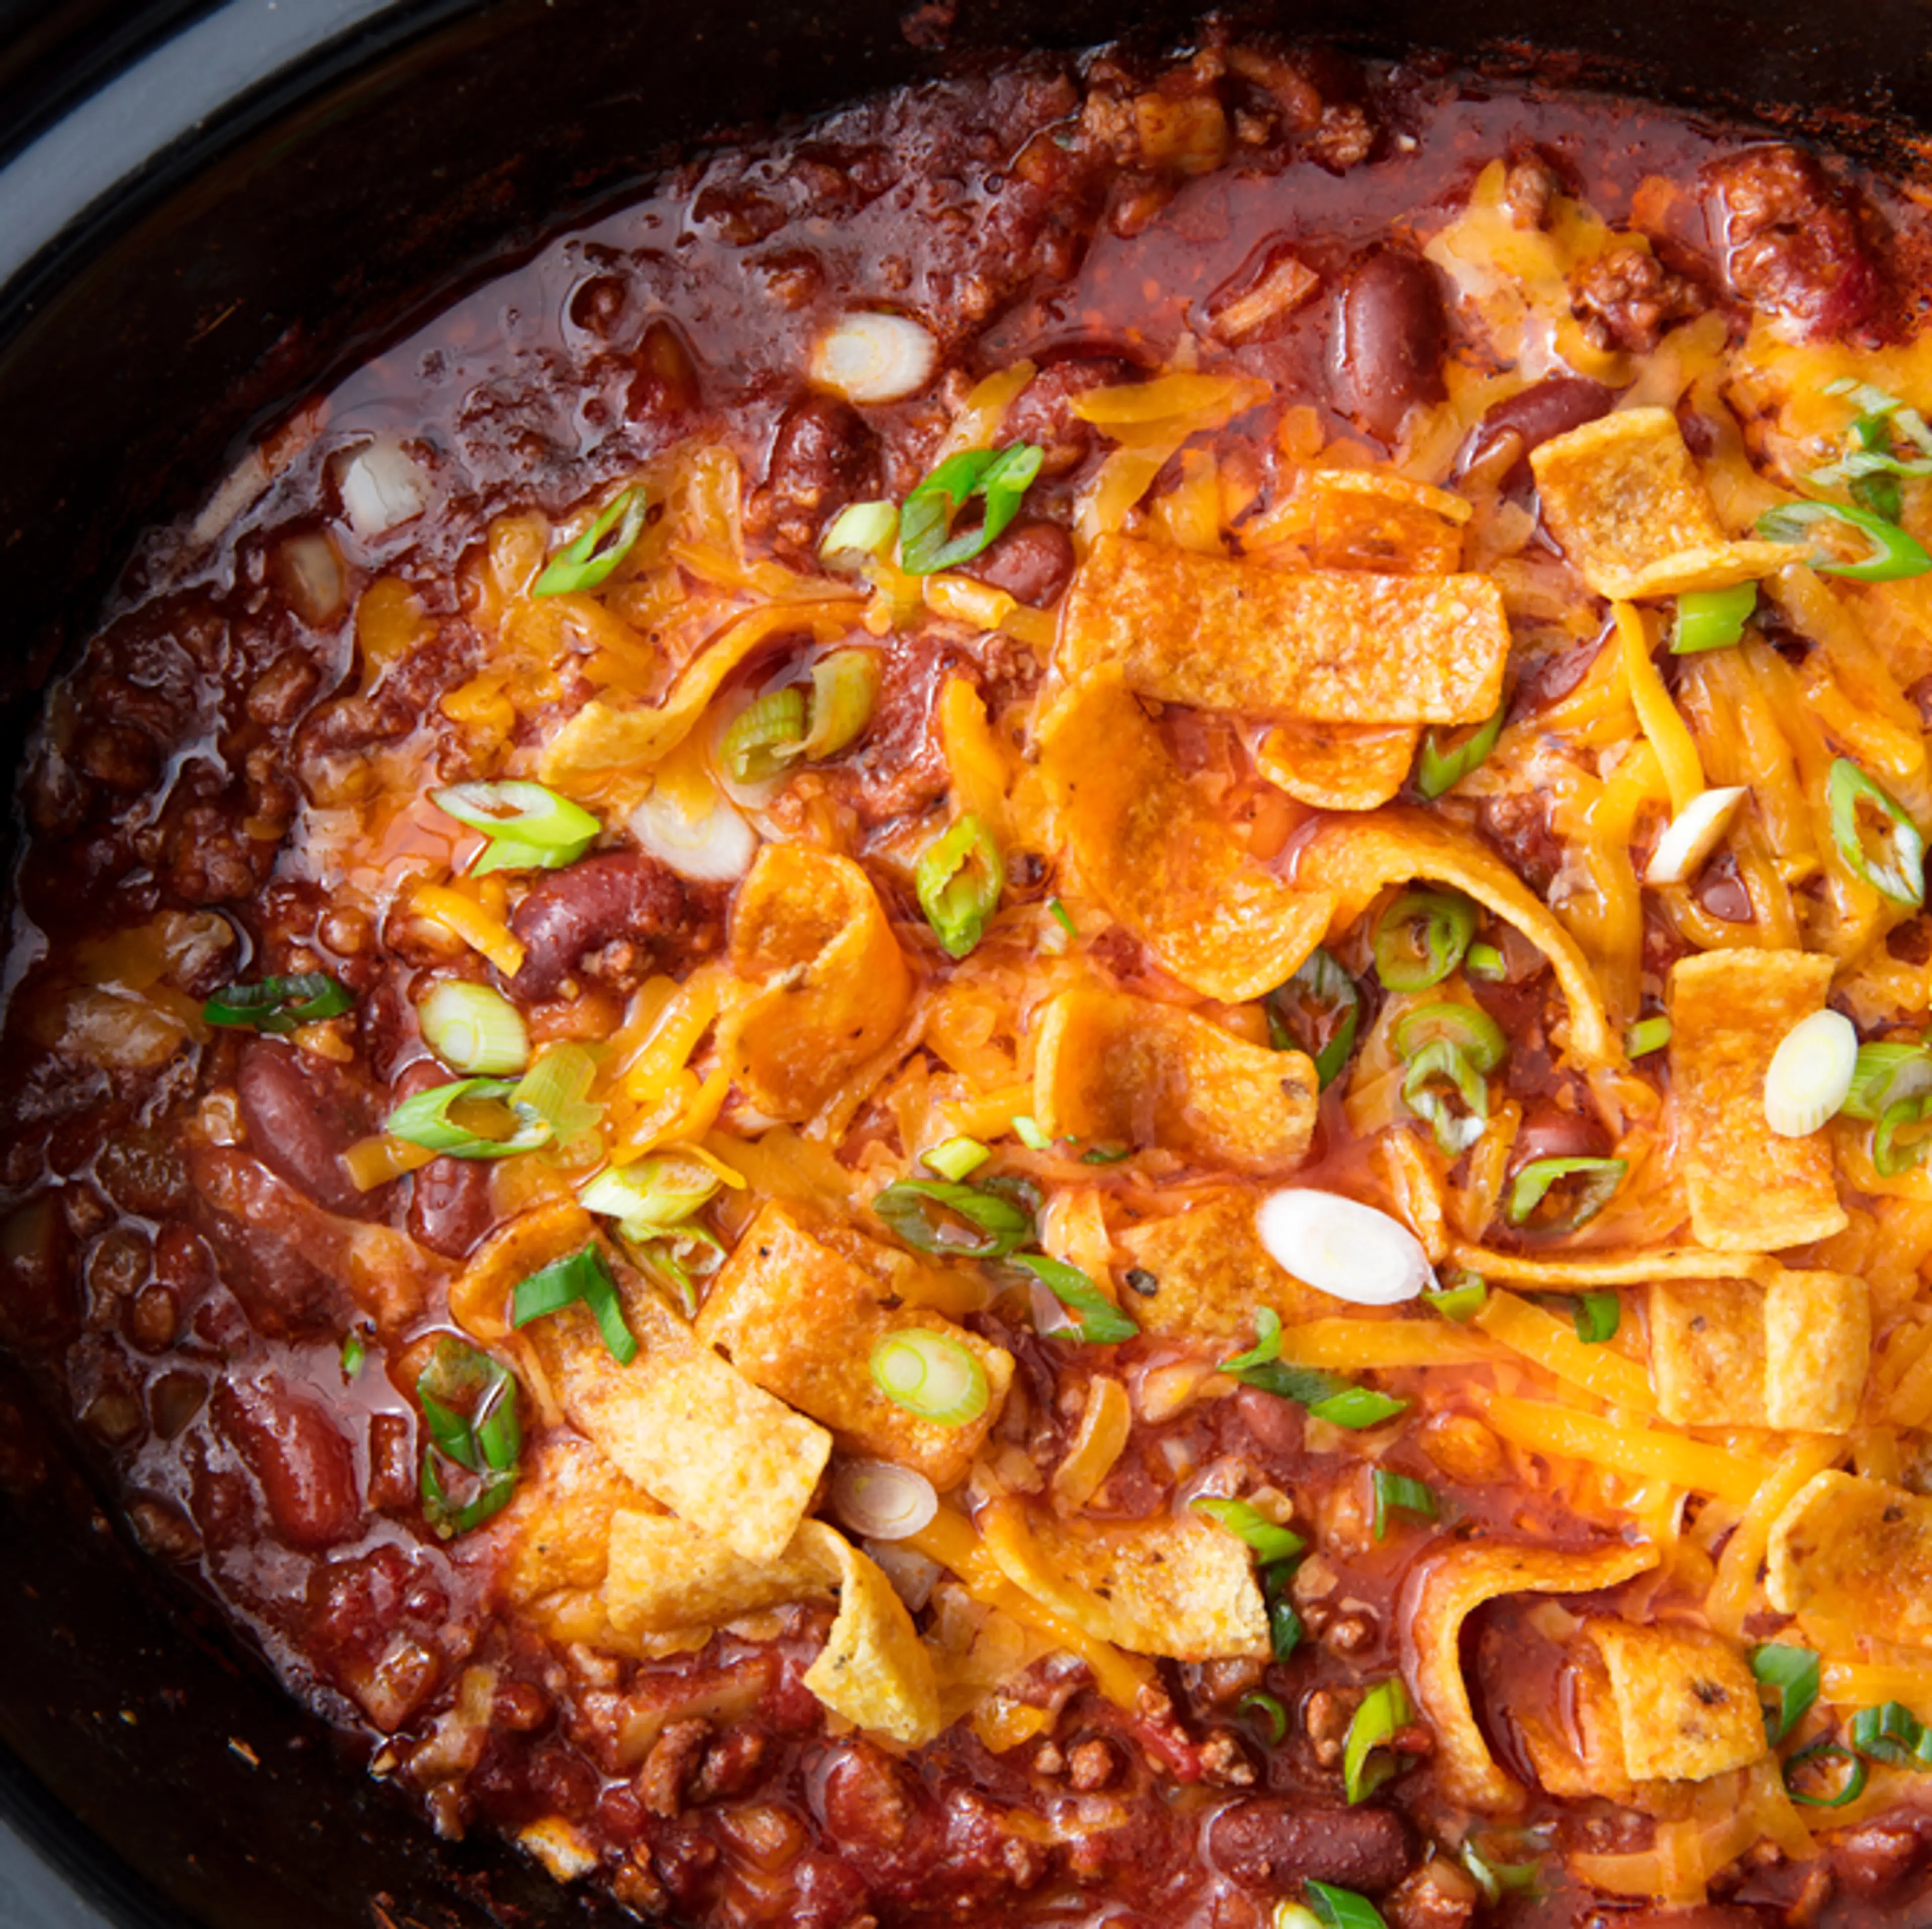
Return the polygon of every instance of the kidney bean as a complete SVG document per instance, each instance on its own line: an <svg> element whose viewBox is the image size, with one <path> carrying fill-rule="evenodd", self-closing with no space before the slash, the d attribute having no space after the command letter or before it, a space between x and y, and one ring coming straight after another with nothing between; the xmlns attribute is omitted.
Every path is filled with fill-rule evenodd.
<svg viewBox="0 0 1932 1929"><path fill-rule="evenodd" d="M638 853L616 853L586 859L542 878L518 906L511 920L512 931L526 947L524 962L506 988L512 998L526 1005L556 996L566 977L586 974L625 988L640 978L668 939L677 934L687 910L686 894L676 874L657 860Z"/></svg>
<svg viewBox="0 0 1932 1929"><path fill-rule="evenodd" d="M1599 1157L1608 1155L1611 1141L1600 1122L1593 1116L1562 1107L1550 1099L1533 1100L1526 1108L1512 1149L1510 1163L1512 1172L1534 1160L1556 1157Z"/></svg>
<svg viewBox="0 0 1932 1929"><path fill-rule="evenodd" d="M336 1329L350 1310L349 1298L332 1268L335 1243L328 1235L335 1223L238 1148L203 1147L190 1154L190 1168L202 1202L220 1276L256 1331L273 1336L307 1330Z"/></svg>
<svg viewBox="0 0 1932 1929"><path fill-rule="evenodd" d="M1077 559L1070 535L1058 524L1040 520L1019 523L1010 528L980 555L962 566L962 572L1006 592L1020 603L1040 608L1053 603L1063 593L1076 566Z"/></svg>
<svg viewBox="0 0 1932 1929"><path fill-rule="evenodd" d="M1534 384L1489 410L1466 440L1456 459L1454 473L1460 478L1494 453L1505 437L1514 437L1520 446L1516 457L1500 479L1504 488L1516 487L1529 480L1528 454L1542 443L1608 413L1616 399L1616 392L1604 385L1580 376L1552 377Z"/></svg>
<svg viewBox="0 0 1932 1929"><path fill-rule="evenodd" d="M445 1156L434 1160L414 1173L411 1180L406 1224L410 1235L422 1244L448 1258L464 1258L489 1229L493 1218L489 1163ZM415 1060L395 1077L390 1096L392 1106L447 1081L448 1073L435 1060L424 1058Z"/></svg>
<svg viewBox="0 0 1932 1929"><path fill-rule="evenodd" d="M1811 336L1842 334L1868 320L1881 292L1881 278L1847 197L1831 179L1816 158L1786 145L1768 143L1726 156L1705 170L1706 224L1731 293L1753 308L1796 321Z"/></svg>
<svg viewBox="0 0 1932 1929"><path fill-rule="evenodd" d="M802 395L788 408L778 425L769 460L760 511L763 520L786 540L800 547L809 546L830 518L848 503L880 496L884 484L877 436L851 406L828 395Z"/></svg>
<svg viewBox="0 0 1932 1929"><path fill-rule="evenodd" d="M356 1187L340 1162L340 1154L371 1130L374 1121L364 1099L334 1066L278 1042L257 1039L244 1047L236 1080L250 1150L268 1168L330 1211L357 1217L369 1217L386 1204L386 1192L380 1188L366 1193Z"/></svg>
<svg viewBox="0 0 1932 1929"><path fill-rule="evenodd" d="M1445 392L1442 367L1446 344L1446 326L1433 269L1418 256L1382 248L1358 258L1346 273L1336 302L1330 358L1338 398L1347 413L1385 443L1394 441L1412 406L1441 400Z"/></svg>
<svg viewBox="0 0 1932 1929"><path fill-rule="evenodd" d="M1094 446L1094 429L1071 412L1072 398L1095 388L1123 385L1138 379L1138 372L1132 364L1115 356L1072 354L1045 364L1009 408L999 436L1003 446L1018 440L1042 449L1042 475L1050 476L1064 473L1076 466Z"/></svg>
<svg viewBox="0 0 1932 1929"><path fill-rule="evenodd" d="M308 1552L325 1549L352 1537L360 1528L362 1510L352 1450L318 1399L297 1390L272 1372L255 1382L224 1381L216 1387L210 1406L216 1426L242 1455L256 1478L278 1533L289 1546Z"/></svg>
<svg viewBox="0 0 1932 1929"><path fill-rule="evenodd" d="M1407 1830L1400 1817L1393 1811L1373 1808L1325 1808L1275 1797L1252 1797L1234 1803L1216 1815L1206 1831L1208 1854L1222 1874L1241 1887L1262 1893L1286 1893L1292 1884L1311 1878L1373 1895L1384 1892L1403 1879L1412 1858Z"/></svg>

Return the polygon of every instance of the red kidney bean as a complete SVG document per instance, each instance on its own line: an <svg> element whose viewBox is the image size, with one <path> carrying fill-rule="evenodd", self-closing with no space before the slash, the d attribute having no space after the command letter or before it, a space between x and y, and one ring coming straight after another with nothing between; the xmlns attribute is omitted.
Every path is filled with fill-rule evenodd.
<svg viewBox="0 0 1932 1929"><path fill-rule="evenodd" d="M256 1330L273 1336L305 1330L336 1329L350 1308L348 1296L334 1271L334 1248L328 1235L335 1222L279 1180L250 1154L236 1148L197 1147L190 1154L190 1168L220 1278Z"/></svg>
<svg viewBox="0 0 1932 1929"><path fill-rule="evenodd" d="M1868 320L1882 291L1881 278L1846 195L1833 182L1815 157L1784 144L1766 144L1725 157L1705 170L1706 224L1731 293L1755 308L1796 321L1812 336L1842 334Z"/></svg>
<svg viewBox="0 0 1932 1929"><path fill-rule="evenodd" d="M1061 526L1046 520L1017 524L1003 533L985 552L961 566L963 572L1006 592L1022 604L1041 608L1054 602L1064 592L1076 566L1077 559L1070 536Z"/></svg>
<svg viewBox="0 0 1932 1929"><path fill-rule="evenodd" d="M412 1174L406 1221L408 1232L418 1242L447 1258L464 1258L489 1230L493 1219L489 1162L445 1156L432 1160ZM433 1059L417 1059L395 1078L391 1094L392 1105L447 1081L448 1072Z"/></svg>
<svg viewBox="0 0 1932 1929"><path fill-rule="evenodd" d="M352 1537L360 1528L362 1512L353 1452L319 1399L298 1391L278 1375L270 1374L254 1382L224 1381L216 1388L210 1405L215 1425L247 1462L258 1481L278 1533L289 1546L308 1552L325 1549Z"/></svg>
<svg viewBox="0 0 1932 1929"><path fill-rule="evenodd" d="M686 910L686 895L677 877L664 864L640 853L617 853L587 858L542 878L518 906L511 920L512 931L526 947L524 962L506 989L520 1004L533 1004L556 995L566 978L584 974L618 983L636 982L665 940L677 934Z"/></svg>
<svg viewBox="0 0 1932 1929"><path fill-rule="evenodd" d="M853 502L878 496L884 488L878 437L851 406L826 394L806 394L792 404L780 421L767 467L762 512L772 526L794 544L808 545L837 511Z"/></svg>
<svg viewBox="0 0 1932 1929"><path fill-rule="evenodd" d="M1383 442L1393 442L1412 406L1441 400L1446 392L1442 373L1447 330L1433 268L1414 255L1380 248L1358 258L1346 273L1337 299L1332 339L1332 365L1338 398L1351 417Z"/></svg>
<svg viewBox="0 0 1932 1929"><path fill-rule="evenodd" d="M1562 1107L1551 1100L1533 1100L1526 1108L1512 1149L1510 1163L1512 1172L1534 1160L1556 1157L1599 1157L1608 1155L1610 1148L1610 1137L1600 1122L1594 1117Z"/></svg>
<svg viewBox="0 0 1932 1929"><path fill-rule="evenodd" d="M278 1042L258 1039L244 1048L236 1081L250 1150L268 1168L330 1211L358 1217L369 1217L386 1204L386 1195L381 1189L365 1193L357 1188L340 1162L340 1154L370 1132L374 1122L366 1100L334 1066Z"/></svg>
<svg viewBox="0 0 1932 1929"><path fill-rule="evenodd" d="M1233 1803L1215 1817L1206 1831L1208 1855L1222 1874L1243 1888L1267 1894L1288 1892L1293 1885L1311 1878L1372 1895L1384 1892L1403 1879L1412 1856L1407 1831L1400 1816L1390 1810L1372 1808L1325 1808L1278 1797L1253 1797Z"/></svg>
<svg viewBox="0 0 1932 1929"><path fill-rule="evenodd" d="M1520 446L1516 458L1500 480L1506 488L1529 479L1528 453L1546 442L1606 414L1616 400L1616 391L1584 377L1549 377L1490 409L1466 440L1456 459L1455 473L1460 477L1490 456L1505 436L1513 436Z"/></svg>
<svg viewBox="0 0 1932 1929"><path fill-rule="evenodd" d="M1009 408L999 434L1002 446L1015 442L1027 442L1042 450L1042 474L1049 476L1064 473L1077 466L1093 447L1094 431L1071 411L1073 398L1095 388L1123 385L1138 379L1139 372L1132 364L1115 356L1072 354L1044 365Z"/></svg>

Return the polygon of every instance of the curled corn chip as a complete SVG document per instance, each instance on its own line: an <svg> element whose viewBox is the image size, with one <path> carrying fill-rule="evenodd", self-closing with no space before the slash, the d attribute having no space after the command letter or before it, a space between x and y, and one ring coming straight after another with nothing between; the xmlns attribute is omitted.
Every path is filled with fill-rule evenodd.
<svg viewBox="0 0 1932 1929"><path fill-rule="evenodd" d="M634 1510L616 1513L610 1518L608 1567L602 1585L606 1612L613 1628L625 1636L709 1628L759 1610L826 1594L830 1579L820 1560L800 1556L796 1544L773 1560L750 1561L704 1529L672 1514Z"/></svg>
<svg viewBox="0 0 1932 1929"><path fill-rule="evenodd" d="M535 1272L582 1249L596 1235L596 1221L572 1198L532 1208L506 1222L478 1247L448 1290L451 1314L464 1329L488 1346L498 1344L508 1336L510 1300L516 1285Z"/></svg>
<svg viewBox="0 0 1932 1929"><path fill-rule="evenodd" d="M851 860L792 844L764 845L740 890L732 916L728 958L747 991L720 1020L720 1051L737 1085L754 1107L773 1120L800 1120L815 1112L859 1064L888 1042L904 1017L910 999L910 976L876 894L862 868Z"/></svg>
<svg viewBox="0 0 1932 1929"><path fill-rule="evenodd" d="M1316 808L1369 811L1389 802L1398 793L1414 761L1421 727L1414 724L1324 724L1296 722L1280 725L1269 730L1256 752L1256 766L1264 778L1295 799Z"/></svg>
<svg viewBox="0 0 1932 1929"><path fill-rule="evenodd" d="M1264 717L1353 723L1478 723L1498 706L1510 638L1498 590L1487 578L1474 575L1395 576L1355 570L1291 572L1108 536L1100 538L1068 590L1060 630L1061 664L1070 678L1114 663L1136 692L1166 701Z"/></svg>
<svg viewBox="0 0 1932 1929"><path fill-rule="evenodd" d="M987 1547L1005 1577L1034 1599L1101 1640L1136 1652L1192 1660L1268 1656L1270 1652L1265 1610L1248 1551L1238 1539L1196 1520L1168 1518L1102 1527L1054 1520L1009 1498L983 1510L977 1519Z"/></svg>
<svg viewBox="0 0 1932 1929"><path fill-rule="evenodd" d="M1570 1054L1584 1065L1613 1066L1622 1062L1622 1051L1612 1031L1597 981L1580 948L1564 927L1501 861L1469 836L1420 812L1394 808L1371 817L1324 826L1304 850L1298 870L1298 883L1335 894L1337 925L1346 926L1362 914L1377 892L1389 884L1420 878L1454 886L1515 926L1547 957L1569 1004Z"/></svg>
<svg viewBox="0 0 1932 1929"><path fill-rule="evenodd" d="M1661 596L1724 586L1768 574L1802 556L1802 550L1776 543L1729 541L1673 414L1660 407L1618 411L1541 443L1530 455L1546 521L1593 592L1615 600Z"/></svg>
<svg viewBox="0 0 1932 1929"><path fill-rule="evenodd" d="M1832 1236L1848 1223L1838 1197L1829 1136L1822 1132L1792 1138L1773 1133L1766 1116L1764 1090L1767 1070L1778 1046L1799 1021L1822 1008L1834 968L1829 957L1793 951L1746 949L1708 952L1681 959L1672 969L1669 991L1672 1036L1668 1050L1681 1155L1694 1238L1709 1248L1766 1252Z"/></svg>
<svg viewBox="0 0 1932 1929"><path fill-rule="evenodd" d="M1526 1284L1555 1292L1569 1292L1583 1287L1643 1284L1656 1280L1748 1278L1766 1283L1781 1270L1776 1262L1750 1255L1677 1246L1646 1250L1612 1249L1556 1254L1504 1252L1457 1240L1449 1245L1448 1257L1453 1264L1499 1283Z"/></svg>
<svg viewBox="0 0 1932 1929"><path fill-rule="evenodd" d="M1496 1762L1475 1720L1462 1667L1460 1642L1462 1625L1473 1610L1489 1600L1514 1593L1580 1594L1615 1586L1655 1566L1658 1557L1654 1547L1612 1545L1576 1552L1492 1540L1462 1544L1427 1557L1415 1568L1405 1588L1401 1607L1404 1672L1417 1706L1436 1730L1438 1773L1449 1798L1485 1814L1508 1814L1522 1807L1525 1792Z"/></svg>
<svg viewBox="0 0 1932 1929"><path fill-rule="evenodd" d="M830 1428L842 1449L915 1468L944 1490L963 1479L980 1444L999 1417L1012 1375L1012 1360L1005 1351L934 1312L898 1305L889 1255L882 1254L876 1272L816 1240L787 1208L772 1202L761 1208L712 1284L694 1331L700 1343L720 1348L751 1382ZM873 1381L869 1364L874 1344L888 1333L916 1327L942 1333L973 1353L985 1371L991 1398L983 1413L958 1426L922 1418L887 1398Z"/></svg>
<svg viewBox="0 0 1932 1929"><path fill-rule="evenodd" d="M1244 1172L1277 1172L1298 1163L1309 1148L1318 1104L1315 1069L1304 1054L1254 1046L1207 1019L1175 1008L1090 985L1062 992L1045 1006L1040 1019L1034 1088L1034 1116L1050 1135L1140 1145L1158 1144Z"/></svg>
<svg viewBox="0 0 1932 1929"><path fill-rule="evenodd" d="M1797 1493L1772 1525L1766 1552L1766 1588L1772 1606L1787 1615L1816 1611L1880 1640L1932 1648L1932 1498L1883 1481L1834 1470L1816 1474Z"/></svg>
<svg viewBox="0 0 1932 1929"><path fill-rule="evenodd" d="M1189 783L1115 670L1101 670L1069 689L1040 727L1040 766L1064 838L1087 888L1119 922L1148 946L1165 969L1202 995L1235 1001L1255 998L1286 981L1321 939L1334 904L1326 892L1292 890L1251 858L1232 830Z"/></svg>
<svg viewBox="0 0 1932 1929"><path fill-rule="evenodd" d="M910 1747L932 1740L941 1727L938 1690L933 1665L905 1607L882 1570L833 1529L815 1519L802 1524L791 1552L839 1587L840 1609L824 1649L801 1679L824 1705L862 1728L876 1730Z"/></svg>
<svg viewBox="0 0 1932 1929"><path fill-rule="evenodd" d="M1459 568L1462 556L1462 530L1473 514L1469 502L1450 492L1396 474L1369 469L1336 469L1308 471L1301 484L1313 499L1312 561L1322 569L1359 569L1421 576L1450 574Z"/></svg>

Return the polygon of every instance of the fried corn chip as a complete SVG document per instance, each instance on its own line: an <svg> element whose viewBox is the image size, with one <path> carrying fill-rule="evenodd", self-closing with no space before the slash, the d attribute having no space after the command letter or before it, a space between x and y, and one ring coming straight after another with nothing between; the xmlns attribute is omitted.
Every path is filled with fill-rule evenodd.
<svg viewBox="0 0 1932 1929"><path fill-rule="evenodd" d="M1320 569L1363 570L1419 576L1452 574L1460 568L1462 530L1473 514L1470 503L1451 492L1394 473L1368 469L1335 469L1307 471L1300 485L1312 499L1312 560Z"/></svg>
<svg viewBox="0 0 1932 1929"><path fill-rule="evenodd" d="M1403 1671L1416 1705L1436 1730L1438 1774L1448 1798L1486 1814L1510 1813L1522 1806L1525 1791L1497 1763L1474 1718L1461 1662L1461 1632L1468 1615L1488 1600L1514 1593L1577 1594L1613 1586L1655 1566L1658 1556L1653 1546L1610 1545L1577 1552L1497 1541L1475 1541L1453 1546L1424 1559L1406 1584L1400 1611L1404 1628Z"/></svg>
<svg viewBox="0 0 1932 1929"><path fill-rule="evenodd" d="M1370 818L1324 825L1301 853L1297 883L1335 894L1337 928L1355 921L1384 886L1419 879L1454 886L1517 928L1549 960L1569 1004L1570 1055L1585 1065L1612 1066L1622 1062L1594 975L1570 933L1502 861L1468 836L1420 812L1394 808Z"/></svg>
<svg viewBox="0 0 1932 1929"><path fill-rule="evenodd" d="M449 1289L450 1311L459 1325L486 1346L500 1345L510 1333L508 1318L512 1294L518 1282L543 1268L578 1251L598 1238L596 1221L572 1198L533 1208L508 1221L478 1246Z"/></svg>
<svg viewBox="0 0 1932 1929"><path fill-rule="evenodd" d="M524 1462L512 1502L500 1517L496 1534L508 1550L500 1571L501 1587L509 1600L523 1604L563 1588L595 1589L606 1576L612 1520L622 1512L652 1510L656 1504L617 1469L591 1442L560 1432L546 1436Z"/></svg>
<svg viewBox="0 0 1932 1929"><path fill-rule="evenodd" d="M877 1273L814 1239L787 1208L772 1202L761 1208L713 1282L694 1330L700 1344L720 1348L751 1382L830 1427L842 1449L916 1469L942 1490L958 1484L1001 1411L1013 1372L1010 1354L935 1312L896 1305L886 1255ZM873 1380L869 1363L874 1345L888 1334L915 1328L942 1334L974 1354L986 1372L991 1399L983 1413L957 1426L923 1419L887 1398Z"/></svg>
<svg viewBox="0 0 1932 1929"><path fill-rule="evenodd" d="M1766 1551L1766 1588L1771 1605L1784 1614L1819 1613L1882 1640L1920 1647L1932 1646L1932 1498L1882 1481L1838 1471L1819 1472L1800 1490L1772 1525Z"/></svg>
<svg viewBox="0 0 1932 1929"><path fill-rule="evenodd" d="M630 1510L616 1513L608 1520L608 1567L602 1582L607 1615L613 1628L624 1636L712 1627L756 1610L829 1594L830 1578L820 1558L800 1552L799 1541L773 1560L750 1561L706 1530L673 1514Z"/></svg>
<svg viewBox="0 0 1932 1929"><path fill-rule="evenodd" d="M1389 802L1398 793L1414 762L1421 727L1412 724L1360 724L1293 722L1274 727L1264 738L1256 754L1256 766L1263 778L1297 800L1316 808L1369 811Z"/></svg>
<svg viewBox="0 0 1932 1929"><path fill-rule="evenodd" d="M1608 1249L1571 1253L1506 1252L1459 1240L1450 1244L1448 1256L1453 1264L1499 1283L1528 1285L1558 1292L1585 1287L1641 1285L1658 1280L1750 1279L1766 1284L1783 1270L1775 1262L1752 1255L1681 1247L1661 1247L1654 1250Z"/></svg>
<svg viewBox="0 0 1932 1929"><path fill-rule="evenodd" d="M882 1570L829 1526L814 1519L802 1524L792 1552L838 1587L840 1609L824 1649L801 1679L823 1704L862 1728L878 1731L909 1747L932 1740L941 1726L939 1695L934 1666L905 1607Z"/></svg>
<svg viewBox="0 0 1932 1929"><path fill-rule="evenodd" d="M986 1545L1006 1578L1027 1594L1100 1640L1136 1652L1192 1660L1268 1656L1270 1651L1265 1610L1248 1550L1236 1537L1197 1520L1168 1518L1097 1528L1031 1511L1011 1498L996 1502L977 1516Z"/></svg>
<svg viewBox="0 0 1932 1929"><path fill-rule="evenodd" d="M1061 666L1070 678L1114 664L1135 692L1165 701L1268 718L1346 723L1479 723L1499 704L1510 637L1498 590L1489 578L1471 574L1389 576L1356 570L1288 572L1108 535L1100 537L1068 590L1060 628Z"/></svg>
<svg viewBox="0 0 1932 1929"><path fill-rule="evenodd" d="M757 1387L716 1353L696 1345L684 1326L640 1290L626 1294L626 1315L643 1348L629 1366L621 1366L609 1354L592 1316L580 1305L570 1306L524 1329L572 1422L637 1485L692 1524L710 1530L746 1561L770 1562L782 1553L805 1516L831 1450L830 1434Z"/></svg>
<svg viewBox="0 0 1932 1929"><path fill-rule="evenodd" d="M732 917L728 957L734 970L748 988L719 1021L720 1052L740 1089L757 1109L773 1120L802 1120L817 1111L854 1069L886 1044L902 1021L911 998L909 972L877 896L863 871L852 860L792 844L764 845L739 890Z"/></svg>
<svg viewBox="0 0 1932 1929"><path fill-rule="evenodd" d="M1585 1637L1601 1656L1618 1726L1624 1768L1631 1780L1701 1780L1758 1760L1768 1750L1762 1714L1755 1682L1739 1648L1720 1634L1690 1626L1642 1624L1606 1618L1593 1618L1586 1624Z"/></svg>
<svg viewBox="0 0 1932 1929"><path fill-rule="evenodd" d="M1750 949L1711 951L1681 959L1672 970L1670 986L1670 1065L1693 1235L1706 1247L1766 1252L1828 1237L1848 1223L1838 1197L1828 1135L1821 1131L1798 1139L1774 1134L1764 1114L1766 1075L1775 1048L1798 1022L1822 1008L1834 971L1830 958L1797 952Z"/></svg>
<svg viewBox="0 0 1932 1929"><path fill-rule="evenodd" d="M1276 1262L1262 1244L1255 1222L1258 1197L1245 1189L1218 1192L1188 1210L1124 1230L1115 1240L1135 1266L1152 1276L1154 1288L1129 1300L1135 1317L1145 1332L1232 1339L1252 1332L1257 1308L1268 1306L1288 1325L1343 1311L1345 1303L1294 1278Z"/></svg>
<svg viewBox="0 0 1932 1929"><path fill-rule="evenodd" d="M1616 600L1652 598L1724 586L1770 574L1804 553L1787 544L1729 540L1673 414L1663 408L1638 408L1616 412L1544 442L1530 454L1545 520L1593 592Z"/></svg>
<svg viewBox="0 0 1932 1929"><path fill-rule="evenodd" d="M1317 1108L1317 1078L1305 1054L1255 1046L1196 1014L1090 985L1064 992L1046 1005L1040 1018L1034 1087L1034 1116L1048 1135L1145 1146L1157 1144L1243 1172L1279 1172L1298 1163L1309 1149Z"/></svg>
<svg viewBox="0 0 1932 1929"><path fill-rule="evenodd" d="M1229 827L1189 783L1115 670L1097 672L1069 689L1040 727L1040 767L1064 838L1088 890L1120 925L1146 944L1166 970L1200 994L1235 1002L1254 998L1286 982L1322 939L1334 904L1326 892L1291 890L1255 861Z"/></svg>
<svg viewBox="0 0 1932 1929"><path fill-rule="evenodd" d="M1742 1425L1816 1432L1846 1432L1856 1424L1869 1360L1871 1327L1869 1292L1862 1280L1823 1270L1781 1272L1766 1286L1740 1280L1658 1282L1650 1288L1649 1311L1652 1378L1664 1418L1682 1426Z"/></svg>

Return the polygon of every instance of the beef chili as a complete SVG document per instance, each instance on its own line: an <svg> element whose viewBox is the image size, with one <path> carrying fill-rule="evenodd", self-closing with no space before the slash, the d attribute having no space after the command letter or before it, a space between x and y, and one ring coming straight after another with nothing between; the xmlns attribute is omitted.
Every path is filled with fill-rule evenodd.
<svg viewBox="0 0 1932 1929"><path fill-rule="evenodd" d="M1176 58L1036 58L865 103L771 143L721 150L470 295L261 439L193 521L155 534L49 704L25 776L6 1022L0 1328L112 1474L134 1534L207 1594L446 1836L488 1828L647 1919L834 1929L940 1922L1796 1928L1932 1920L1932 1056L1923 909L1932 617L1926 221L1910 191L1785 142L1618 100L1212 39Z"/></svg>

